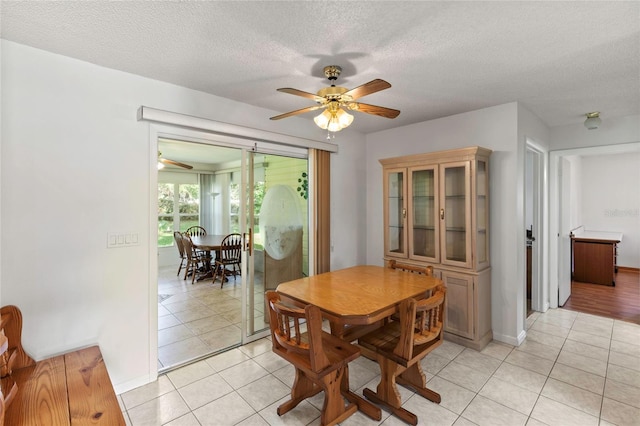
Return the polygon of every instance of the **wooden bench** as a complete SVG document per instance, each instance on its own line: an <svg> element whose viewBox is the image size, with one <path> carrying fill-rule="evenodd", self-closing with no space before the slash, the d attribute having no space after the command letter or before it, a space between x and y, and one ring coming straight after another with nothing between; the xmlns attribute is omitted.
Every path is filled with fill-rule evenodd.
<svg viewBox="0 0 640 426"><path fill-rule="evenodd" d="M0 357L0 374L4 376L1 380L3 398L0 402L0 426L27 425L31 426L86 425L124 426L125 422L98 346L89 347L36 362L24 352L21 342L22 316L18 308L14 306L5 306L0 309L0 329L4 329L7 341L5 354ZM4 424L2 420L2 408L4 408Z"/></svg>

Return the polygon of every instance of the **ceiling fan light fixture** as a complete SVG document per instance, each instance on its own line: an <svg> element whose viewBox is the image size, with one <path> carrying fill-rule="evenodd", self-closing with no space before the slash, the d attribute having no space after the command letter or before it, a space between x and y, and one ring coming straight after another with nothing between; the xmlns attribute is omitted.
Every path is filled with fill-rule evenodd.
<svg viewBox="0 0 640 426"><path fill-rule="evenodd" d="M316 125L322 129L331 132L337 132L349 126L353 121L354 117L341 108L338 108L334 110L336 111L327 109L313 119Z"/></svg>
<svg viewBox="0 0 640 426"><path fill-rule="evenodd" d="M352 124L353 120L354 120L354 116L348 113L344 110L340 108L336 114L338 121L341 127L341 129L345 128Z"/></svg>
<svg viewBox="0 0 640 426"><path fill-rule="evenodd" d="M315 117L314 116L314 121L318 127L319 127L324 130L327 129L328 125L332 118L332 117L331 113L327 110L325 109L322 113Z"/></svg>
<svg viewBox="0 0 640 426"><path fill-rule="evenodd" d="M334 132L334 133L339 131L343 128L340 123L339 119L334 115L328 124L327 129L330 132Z"/></svg>
<svg viewBox="0 0 640 426"><path fill-rule="evenodd" d="M157 163L157 169L160 170L164 168L165 167L163 163L159 161Z"/></svg>
<svg viewBox="0 0 640 426"><path fill-rule="evenodd" d="M600 112L596 111L597 112L591 112L586 114L587 119L585 120L584 125L588 130L591 130L598 129L602 121L599 116Z"/></svg>

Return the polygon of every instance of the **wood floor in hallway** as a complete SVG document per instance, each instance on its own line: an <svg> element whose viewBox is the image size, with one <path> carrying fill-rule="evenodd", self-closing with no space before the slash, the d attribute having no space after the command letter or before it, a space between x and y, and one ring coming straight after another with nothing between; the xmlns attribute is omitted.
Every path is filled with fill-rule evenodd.
<svg viewBox="0 0 640 426"><path fill-rule="evenodd" d="M640 269L620 268L615 278L616 286L610 286L572 281L571 295L563 307L565 309L617 319L640 324Z"/></svg>

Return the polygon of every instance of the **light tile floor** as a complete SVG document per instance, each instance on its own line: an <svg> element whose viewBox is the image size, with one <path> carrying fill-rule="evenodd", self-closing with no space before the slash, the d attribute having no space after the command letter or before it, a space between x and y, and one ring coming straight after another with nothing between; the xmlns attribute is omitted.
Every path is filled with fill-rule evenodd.
<svg viewBox="0 0 640 426"><path fill-rule="evenodd" d="M527 340L518 348L492 341L481 353L446 341L422 361L430 387L442 395L442 404L434 404L404 388L400 388L405 407L419 416L420 424L465 426L470 425L579 425L640 425L640 325L559 309L553 309L543 314L535 313L527 320ZM119 395L125 417L130 425L318 425L322 396L318 395L281 417L276 415L276 407L288 398L294 372L289 364L271 352L271 342L263 339L170 372L155 382ZM374 362L362 357L350 364L350 386L360 394L364 387L375 388L380 371ZM358 412L346 420L342 425L403 425L401 421L383 410L383 421L376 422Z"/></svg>
<svg viewBox="0 0 640 426"><path fill-rule="evenodd" d="M184 269L178 277L175 267L159 269L158 284L159 301L158 306L158 370L170 368L241 343L241 278L231 279L221 287L219 279L214 283L209 279L191 284L191 279L183 280ZM257 302L254 311L256 331L265 327L263 296L264 292L261 275L256 274L255 298Z"/></svg>

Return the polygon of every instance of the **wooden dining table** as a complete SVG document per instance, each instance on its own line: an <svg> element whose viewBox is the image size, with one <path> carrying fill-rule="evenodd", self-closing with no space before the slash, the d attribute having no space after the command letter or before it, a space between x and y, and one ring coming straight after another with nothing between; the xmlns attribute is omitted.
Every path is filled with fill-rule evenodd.
<svg viewBox="0 0 640 426"><path fill-rule="evenodd" d="M311 304L319 307L324 318L329 319L332 334L350 342L378 327L390 316L395 313L399 304L404 300L411 298L420 299L430 296L432 290L443 282L437 278L379 266L366 265L352 267L302 278L280 284L276 290L284 300L301 307ZM349 390L348 374L345 374L345 380L342 385L343 396L357 405L359 410L375 420L381 420L381 409ZM387 385L395 388L395 382Z"/></svg>
<svg viewBox="0 0 640 426"><path fill-rule="evenodd" d="M207 253L207 270L196 279L199 281L213 277L212 261L214 257L210 254L213 250L216 254L216 258L219 257L219 253L221 249L222 242L226 235L227 234L221 235L212 234L210 235L206 235L192 236L191 238L194 248L198 249Z"/></svg>

